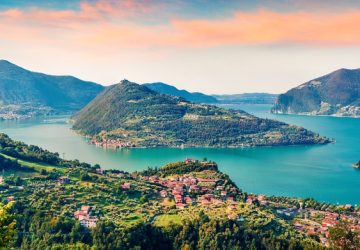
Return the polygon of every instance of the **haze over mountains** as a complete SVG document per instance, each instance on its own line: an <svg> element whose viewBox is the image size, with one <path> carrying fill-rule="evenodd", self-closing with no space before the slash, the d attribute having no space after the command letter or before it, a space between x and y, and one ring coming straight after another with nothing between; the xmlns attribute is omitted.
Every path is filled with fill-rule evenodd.
<svg viewBox="0 0 360 250"><path fill-rule="evenodd" d="M84 81L71 76L54 76L30 71L22 68L5 60L0 60L0 104L3 108L8 107L16 109L20 109L24 107L30 108L36 112L36 109L48 112L66 112L77 111L83 107L100 93L104 88L103 86L92 82Z"/></svg>
<svg viewBox="0 0 360 250"><path fill-rule="evenodd" d="M197 104L189 102L182 98L158 93L144 86L125 80L108 88L98 96L82 110L73 117L75 129L84 134L93 137L94 142L100 144L112 140L115 145L123 145L141 147L164 147L189 146L228 147L256 146L279 145L308 144L326 143L330 141L305 129L295 126L291 126L281 122L258 118L242 111L228 110L211 105Z"/></svg>
<svg viewBox="0 0 360 250"><path fill-rule="evenodd" d="M277 94L259 93L251 93L235 94L213 95L207 95L202 93L196 92L191 93L185 90L180 90L175 87L165 83L159 82L155 83L150 83L142 84L147 87L159 93L166 94L174 96L181 97L191 102L197 103L220 104L273 104L278 96Z"/></svg>
<svg viewBox="0 0 360 250"><path fill-rule="evenodd" d="M272 110L273 113L297 114L318 115L328 115L343 116L360 117L360 69L340 69L324 76L314 79L288 91L286 93L279 96Z"/></svg>
<svg viewBox="0 0 360 250"><path fill-rule="evenodd" d="M197 92L192 93L185 90L180 90L173 86L160 82L143 84L147 87L159 93L183 98L194 103L223 104L272 104L277 100L271 112L276 113L347 116L360 117L360 69L353 70L341 69L327 75L317 78L290 90L286 93L281 95L262 93L252 93L225 95L208 95ZM4 60L0 60L0 116L7 113L32 114L30 115L64 113L72 113L80 110L107 87L70 76L54 76L30 71Z"/></svg>
<svg viewBox="0 0 360 250"><path fill-rule="evenodd" d="M154 83L148 83L142 84L152 90L157 92L159 93L166 94L174 96L181 97L191 102L198 103L217 103L218 101L217 99L211 96L202 93L196 92L191 93L185 90L180 90L173 86L161 82L158 82Z"/></svg>
<svg viewBox="0 0 360 250"><path fill-rule="evenodd" d="M35 115L67 113L72 113L78 111L96 97L105 87L94 82L84 81L72 76L57 76L34 72L25 69L5 60L0 60L0 118L10 119L15 118L29 117ZM231 95L222 100L221 95L217 96L206 95L198 92L192 93L185 90L180 90L170 85L159 82L157 83L144 84L149 88L160 93L181 97L189 101L196 103L209 103L214 104L234 101L229 99ZM255 95L255 102L262 102L263 97L257 98ZM247 99L240 96L240 99ZM233 97L239 99L237 95Z"/></svg>

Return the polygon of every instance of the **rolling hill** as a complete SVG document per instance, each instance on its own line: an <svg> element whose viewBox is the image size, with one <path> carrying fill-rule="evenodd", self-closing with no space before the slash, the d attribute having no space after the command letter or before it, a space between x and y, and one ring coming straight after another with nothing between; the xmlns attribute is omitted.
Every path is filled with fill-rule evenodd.
<svg viewBox="0 0 360 250"><path fill-rule="evenodd" d="M196 104L189 102L182 98L160 94L142 85L123 80L122 82L106 89L82 110L73 117L73 128L83 134L92 137L94 143L105 146L109 145L119 147L125 146L146 147L173 147L182 146L231 147L254 146L283 145L328 143L329 141L305 129L280 122L266 119L260 119L242 111L226 110L212 105Z"/></svg>
<svg viewBox="0 0 360 250"><path fill-rule="evenodd" d="M0 60L0 107L4 110L10 110L14 109L20 112L24 109L29 109L36 112L37 109L49 112L53 111L58 112L69 112L78 111L91 101L98 94L105 88L98 84L81 80L71 76L54 76L30 71L4 60Z"/></svg>
<svg viewBox="0 0 360 250"><path fill-rule="evenodd" d="M326 115L345 116L360 117L360 69L356 69L352 70L348 69L340 69L324 76L314 79L288 91L286 93L279 96L272 110L273 113L299 114L316 115Z"/></svg>

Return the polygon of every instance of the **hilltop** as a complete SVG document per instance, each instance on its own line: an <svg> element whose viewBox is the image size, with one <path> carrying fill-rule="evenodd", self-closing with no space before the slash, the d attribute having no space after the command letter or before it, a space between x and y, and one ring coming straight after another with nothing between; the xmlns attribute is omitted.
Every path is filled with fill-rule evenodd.
<svg viewBox="0 0 360 250"><path fill-rule="evenodd" d="M28 114L40 114L70 112L78 111L91 101L98 94L105 88L95 83L81 80L71 76L54 76L30 71L20 67L5 60L0 60L0 114L9 114L13 113L21 115Z"/></svg>
<svg viewBox="0 0 360 250"><path fill-rule="evenodd" d="M83 134L92 137L95 144L104 146L127 147L175 147L180 146L231 147L254 146L312 144L329 143L329 141L305 129L280 122L266 119L261 119L242 111L228 110L211 105L195 104L180 98L157 93L144 86L124 80L120 83L109 87L78 113L72 117L74 122L73 128Z"/></svg>
<svg viewBox="0 0 360 250"><path fill-rule="evenodd" d="M288 91L286 93L279 96L272 110L273 113L299 114L316 115L330 115L343 116L360 117L360 69L356 69L352 70L348 69L340 69L324 76L314 79Z"/></svg>
<svg viewBox="0 0 360 250"><path fill-rule="evenodd" d="M143 85L156 92L173 96L181 97L191 102L196 103L217 103L218 101L215 97L201 93L197 92L189 92L185 90L180 90L173 86L161 82L157 82L155 83L149 83L143 84Z"/></svg>

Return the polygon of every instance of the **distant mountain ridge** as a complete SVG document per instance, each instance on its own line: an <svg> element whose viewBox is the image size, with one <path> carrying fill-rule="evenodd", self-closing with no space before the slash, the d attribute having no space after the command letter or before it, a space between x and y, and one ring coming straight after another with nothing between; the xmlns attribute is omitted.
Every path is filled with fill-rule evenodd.
<svg viewBox="0 0 360 250"><path fill-rule="evenodd" d="M5 60L0 60L0 105L2 108L7 107L16 107L21 109L22 106L30 107L34 109L40 106L43 110L61 112L67 112L80 110L105 88L101 85L87 81L83 81L77 78L70 76L54 76L30 71L20 67Z"/></svg>
<svg viewBox="0 0 360 250"><path fill-rule="evenodd" d="M177 147L183 145L189 147L229 147L258 146L329 143L329 141L305 129L280 122L266 119L261 119L242 111L228 110L211 105L191 103L182 98L158 93L144 86L124 80L120 83L107 88L82 110L72 117L74 122L73 128L83 134L92 137L93 143L104 146L119 147Z"/></svg>
<svg viewBox="0 0 360 250"><path fill-rule="evenodd" d="M198 103L217 103L218 101L217 99L212 96L208 95L198 92L192 92L192 93L185 90L180 90L175 87L171 85L160 82L156 82L154 83L148 83L142 84L145 86L154 91L159 92L157 93L167 94L173 96L181 97L191 102Z"/></svg>
<svg viewBox="0 0 360 250"><path fill-rule="evenodd" d="M314 79L288 91L286 93L279 96L272 110L273 113L297 114L318 115L328 115L343 116L360 117L360 69L340 69L324 76Z"/></svg>
<svg viewBox="0 0 360 250"><path fill-rule="evenodd" d="M213 95L218 101L218 102L226 104L274 104L278 96L278 94L261 93L244 93L242 94L233 94L217 95Z"/></svg>
<svg viewBox="0 0 360 250"><path fill-rule="evenodd" d="M145 86L159 93L166 94L173 96L181 97L191 102L197 103L216 104L274 104L276 99L278 95L277 94L259 93L251 93L235 94L213 95L208 95L198 92L189 92L185 90L180 90L173 86L165 83L159 82L154 83L148 83L142 84Z"/></svg>

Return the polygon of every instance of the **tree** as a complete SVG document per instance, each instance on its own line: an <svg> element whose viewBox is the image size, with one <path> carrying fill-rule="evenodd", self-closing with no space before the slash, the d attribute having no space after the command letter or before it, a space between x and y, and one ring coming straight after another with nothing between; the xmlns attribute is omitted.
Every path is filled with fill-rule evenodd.
<svg viewBox="0 0 360 250"><path fill-rule="evenodd" d="M333 248L336 249L344 249L348 250L355 249L359 249L360 245L359 238L359 233L357 232L353 232L350 227L350 224L346 221L340 221L337 225L329 230L330 236L329 235L330 242Z"/></svg>
<svg viewBox="0 0 360 250"><path fill-rule="evenodd" d="M15 229L16 223L14 216L10 213L10 211L13 205L13 202L10 203L6 205L4 205L0 204L0 248L6 248L13 238L15 233Z"/></svg>

